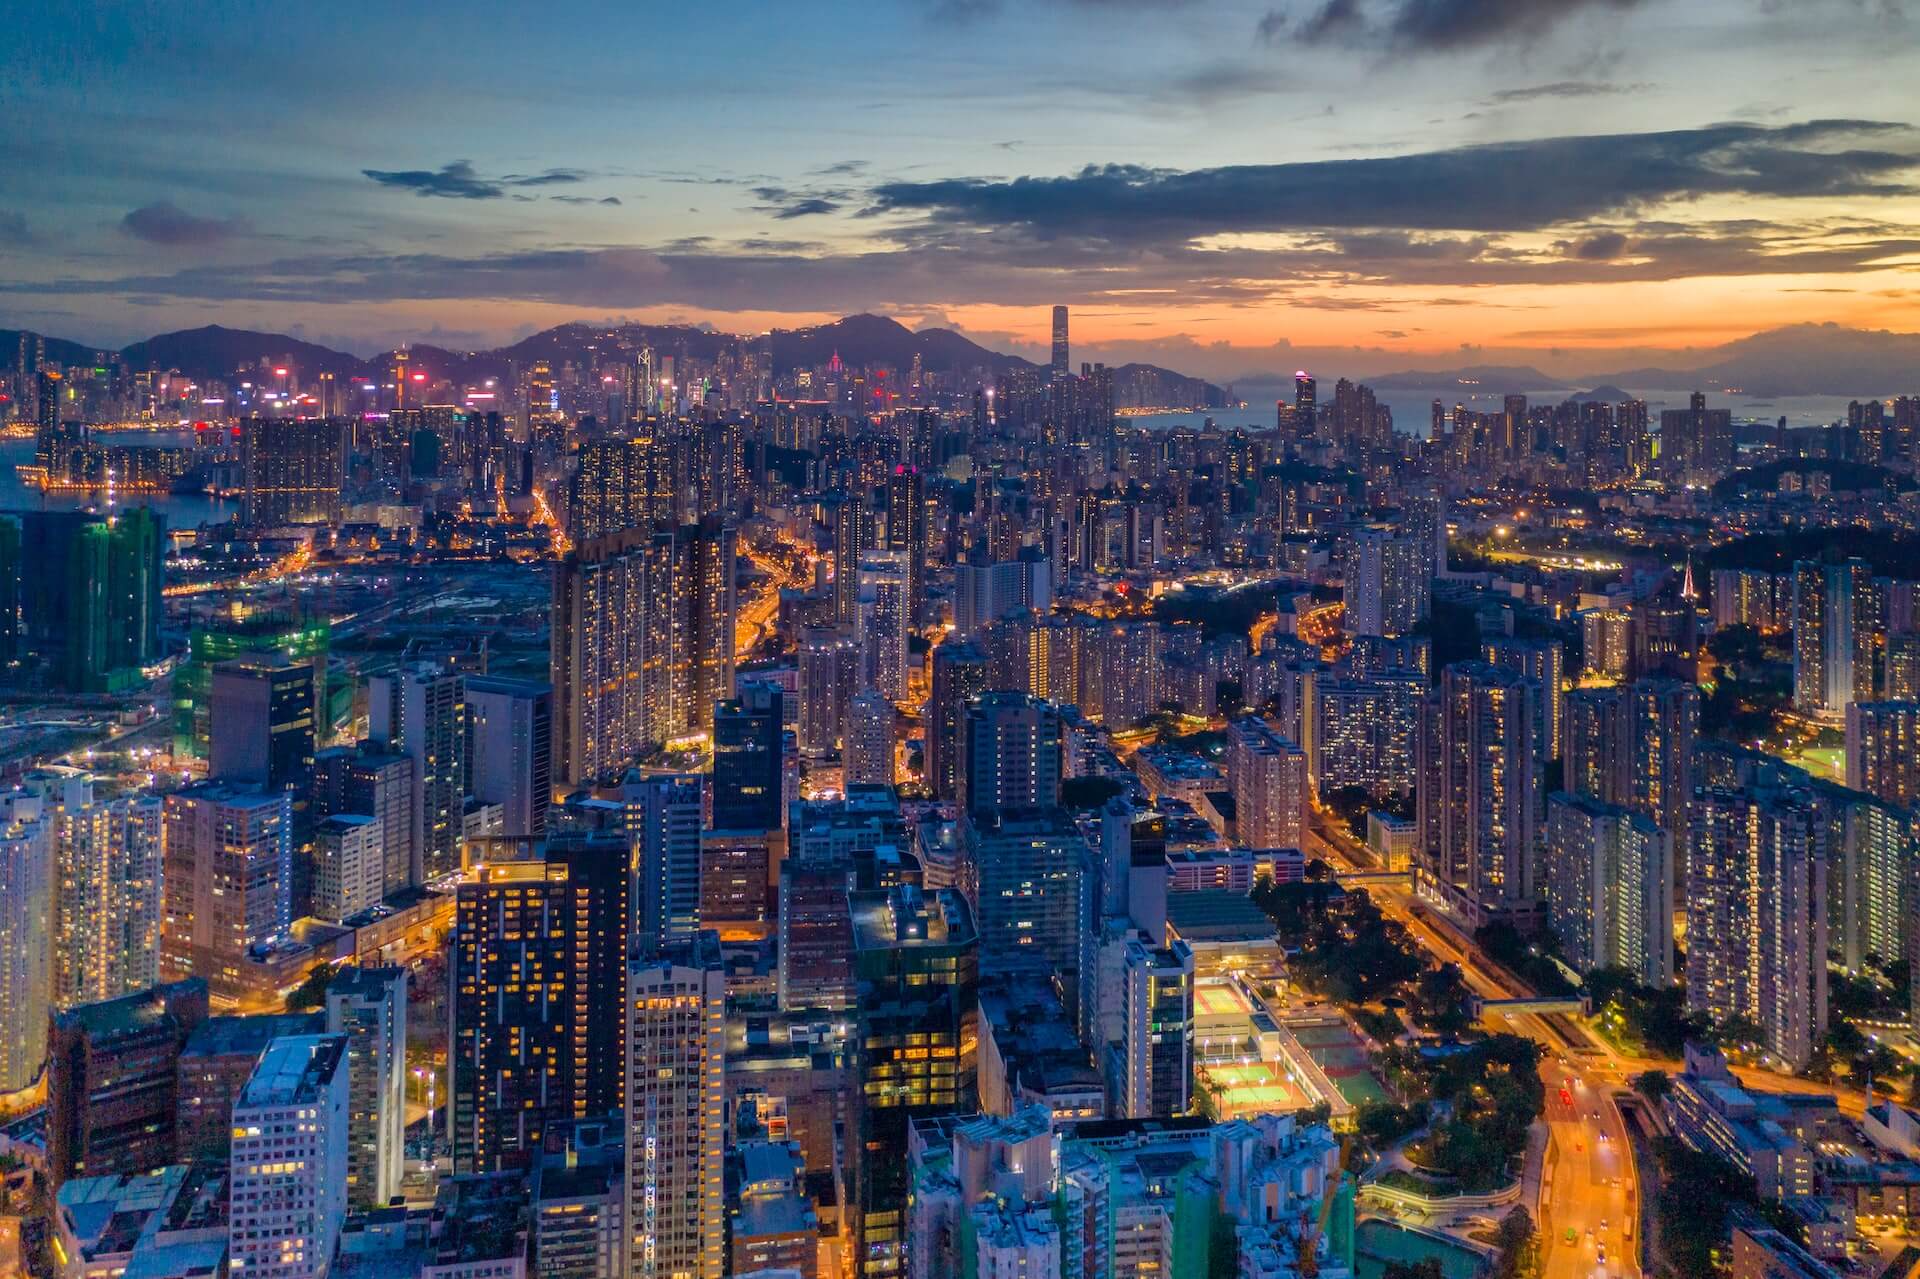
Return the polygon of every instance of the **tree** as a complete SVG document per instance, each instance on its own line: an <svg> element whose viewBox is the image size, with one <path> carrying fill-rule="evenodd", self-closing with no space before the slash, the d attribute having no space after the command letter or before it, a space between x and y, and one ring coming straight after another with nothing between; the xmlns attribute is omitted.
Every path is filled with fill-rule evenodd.
<svg viewBox="0 0 1920 1279"><path fill-rule="evenodd" d="M327 990L335 973L333 966L322 964L311 970L306 977L286 998L286 1011L305 1011L318 1008L324 1004Z"/></svg>
<svg viewBox="0 0 1920 1279"><path fill-rule="evenodd" d="M1534 1223L1524 1207L1516 1206L1500 1222L1495 1233L1495 1242L1498 1252L1493 1273L1496 1279L1531 1279L1539 1274L1539 1258Z"/></svg>
<svg viewBox="0 0 1920 1279"><path fill-rule="evenodd" d="M1408 1014L1417 1026L1432 1033L1456 1037L1472 1024L1468 990L1458 966L1448 963L1426 971L1414 982L1408 997Z"/></svg>
<svg viewBox="0 0 1920 1279"><path fill-rule="evenodd" d="M1657 1070L1648 1070L1633 1077L1631 1083L1635 1092L1657 1104L1663 1100L1671 1093L1672 1081L1665 1071Z"/></svg>
<svg viewBox="0 0 1920 1279"><path fill-rule="evenodd" d="M1445 1275L1439 1260L1435 1258L1426 1258L1416 1262L1388 1262L1382 1273L1382 1279L1445 1279Z"/></svg>

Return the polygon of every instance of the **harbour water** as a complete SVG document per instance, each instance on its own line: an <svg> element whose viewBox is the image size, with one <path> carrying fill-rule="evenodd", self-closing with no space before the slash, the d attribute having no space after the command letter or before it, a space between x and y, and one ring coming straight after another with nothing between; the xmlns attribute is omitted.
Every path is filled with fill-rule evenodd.
<svg viewBox="0 0 1920 1279"><path fill-rule="evenodd" d="M34 462L34 442L29 439L0 439L0 511L55 511L96 509L102 506L102 494L73 492L45 493L21 480L15 467ZM204 523L217 523L226 520L238 504L226 499L204 494L141 494L124 496L116 500L116 507L151 506L164 518L168 529L194 528ZM180 432L128 433L106 437L110 442L131 445L180 445L188 441Z"/></svg>

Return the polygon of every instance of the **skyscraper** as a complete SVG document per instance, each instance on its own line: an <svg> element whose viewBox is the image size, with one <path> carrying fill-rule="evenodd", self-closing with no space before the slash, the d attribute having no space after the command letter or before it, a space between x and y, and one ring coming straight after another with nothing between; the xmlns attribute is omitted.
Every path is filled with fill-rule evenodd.
<svg viewBox="0 0 1920 1279"><path fill-rule="evenodd" d="M863 684L892 699L904 699L907 691L907 668L910 609L906 568L899 554L877 552L861 557L859 568L860 584L856 628L860 640Z"/></svg>
<svg viewBox="0 0 1920 1279"><path fill-rule="evenodd" d="M0 796L0 1088L10 1092L30 1085L45 1055L49 1007L54 980L50 940L54 918L54 877L56 838L55 806L39 793L15 791Z"/></svg>
<svg viewBox="0 0 1920 1279"><path fill-rule="evenodd" d="M859 644L849 627L809 627L801 635L798 657L799 700L798 743L801 750L815 756L828 755L841 748L848 707L857 689L860 653Z"/></svg>
<svg viewBox="0 0 1920 1279"><path fill-rule="evenodd" d="M349 1204L358 1211L385 1206L400 1190L406 1125L407 972L406 968L342 968L328 984L325 1003L327 1033L346 1039L348 1064L346 1196Z"/></svg>
<svg viewBox="0 0 1920 1279"><path fill-rule="evenodd" d="M245 484L241 518L245 524L257 528L309 523L337 523L340 516L345 454L344 426L338 420L255 418L248 418L241 426L241 457Z"/></svg>
<svg viewBox="0 0 1920 1279"><path fill-rule="evenodd" d="M1186 1113L1191 1106L1194 1024L1194 956L1187 942L1176 939L1170 947L1156 947L1137 939L1127 942L1124 950L1123 1039L1123 1077L1119 1109L1128 1118L1167 1117Z"/></svg>
<svg viewBox="0 0 1920 1279"><path fill-rule="evenodd" d="M634 1279L719 1279L725 1272L725 1224L722 1187L726 1108L723 1082L726 1042L726 982L716 936L700 932L632 965L628 971L626 1008L627 1222L629 1245L624 1273Z"/></svg>
<svg viewBox="0 0 1920 1279"><path fill-rule="evenodd" d="M896 710L891 700L879 690L869 689L852 699L849 705L843 763L843 777L845 785L866 784L892 785L894 781Z"/></svg>
<svg viewBox="0 0 1920 1279"><path fill-rule="evenodd" d="M544 833L553 787L553 689L545 682L470 675L463 681L469 742L467 756L473 798L502 807L502 833L511 836L538 836Z"/></svg>
<svg viewBox="0 0 1920 1279"><path fill-rule="evenodd" d="M1295 373L1294 430L1301 435L1311 435L1317 431L1316 390L1316 380L1304 370Z"/></svg>
<svg viewBox="0 0 1920 1279"><path fill-rule="evenodd" d="M1758 1028L1760 1043L1794 1070L1806 1067L1827 1024L1827 861L1816 812L1804 796L1757 787L1731 791L1707 786L1695 797L1687 888L1687 991L1689 1007L1723 1022L1736 1017Z"/></svg>
<svg viewBox="0 0 1920 1279"><path fill-rule="evenodd" d="M581 443L575 471L569 480L567 495L567 531L569 539L577 544L634 530L646 531L671 514L654 500L654 441L649 438L608 438L588 440Z"/></svg>
<svg viewBox="0 0 1920 1279"><path fill-rule="evenodd" d="M931 654L931 692L926 709L926 777L937 798L947 802L957 799L964 784L965 726L966 703L986 690L988 683L988 660L984 651L974 644L949 640L937 646Z"/></svg>
<svg viewBox="0 0 1920 1279"><path fill-rule="evenodd" d="M784 744L783 711L785 694L779 685L769 680L741 678L736 685L736 697L721 701L715 710L712 786L712 828L723 831L773 831L784 827Z"/></svg>
<svg viewBox="0 0 1920 1279"><path fill-rule="evenodd" d="M393 894L412 882L415 794L413 757L360 747L334 747L316 753L309 802L309 816L317 824L336 814L356 814L372 818L380 828L379 841L383 858L383 892Z"/></svg>
<svg viewBox="0 0 1920 1279"><path fill-rule="evenodd" d="M481 1172L526 1165L540 1148L550 1123L607 1114L620 1106L625 1071L618 1040L622 1027L629 926L629 842L624 834L569 833L549 837L541 857L478 866L457 888L454 934L450 948L450 1049L449 1124L456 1172Z"/></svg>
<svg viewBox="0 0 1920 1279"><path fill-rule="evenodd" d="M232 1109L232 1130L229 1252L233 1271L263 1279L321 1279L329 1270L347 1209L349 1068L346 1036L301 1034L272 1040Z"/></svg>
<svg viewBox="0 0 1920 1279"><path fill-rule="evenodd" d="M1482 659L1488 664L1514 671L1536 683L1539 690L1539 715L1535 728L1542 765L1562 758L1564 749L1562 722L1563 672L1564 654L1558 639L1529 639L1509 637L1492 637L1482 644Z"/></svg>
<svg viewBox="0 0 1920 1279"><path fill-rule="evenodd" d="M1640 983L1659 989L1672 983L1674 885L1669 836L1648 818L1629 809L1581 795L1557 793L1548 802L1542 872L1550 919L1568 962L1583 973L1602 967L1622 967L1632 972Z"/></svg>
<svg viewBox="0 0 1920 1279"><path fill-rule="evenodd" d="M1423 716L1418 787L1419 829L1416 868L1420 889L1475 924L1509 911L1530 909L1535 897L1534 858L1541 804L1535 728L1539 698L1538 683L1516 673L1482 663L1458 663L1444 669L1436 698Z"/></svg>
<svg viewBox="0 0 1920 1279"><path fill-rule="evenodd" d="M1050 372L1057 377L1066 375L1070 371L1069 308L1064 305L1055 305L1052 310Z"/></svg>
<svg viewBox="0 0 1920 1279"><path fill-rule="evenodd" d="M1237 842L1252 848L1303 848L1307 819L1308 766L1305 751L1283 738L1259 716L1244 716L1228 725L1228 780L1235 802Z"/></svg>
<svg viewBox="0 0 1920 1279"><path fill-rule="evenodd" d="M1025 693L987 692L967 703L964 714L964 739L959 799L968 812L990 813L996 810L1045 808L1058 805L1062 774L1062 731L1058 707Z"/></svg>
<svg viewBox="0 0 1920 1279"><path fill-rule="evenodd" d="M135 508L110 517L68 511L32 512L0 517L7 530L0 533L0 601L0 617L17 625L0 644L0 652L37 659L56 687L78 693L118 692L139 685L142 668L161 659L160 629L164 524L149 508Z"/></svg>
<svg viewBox="0 0 1920 1279"><path fill-rule="evenodd" d="M175 1157L175 1126L178 1109L178 1066L181 1050L193 1030L208 1019L208 983L196 978L93 1004L85 1004L53 1014L47 1057L47 1141L49 1177L55 1187L74 1177L142 1173L169 1163Z"/></svg>
<svg viewBox="0 0 1920 1279"><path fill-rule="evenodd" d="M851 626L856 620L859 587L858 568L862 556L874 549L874 534L872 513L860 496L845 494L831 508L832 551L835 621L842 626Z"/></svg>
<svg viewBox="0 0 1920 1279"><path fill-rule="evenodd" d="M1845 782L1851 788L1867 792L1888 803L1911 809L1920 803L1920 701L1856 702L1846 706L1845 755Z"/></svg>
<svg viewBox="0 0 1920 1279"><path fill-rule="evenodd" d="M698 774L635 774L623 779L616 793L632 850L633 882L631 954L636 957L651 955L668 946L689 940L699 928L700 884L700 835L702 824L704 779Z"/></svg>
<svg viewBox="0 0 1920 1279"><path fill-rule="evenodd" d="M371 678L368 683L369 733L389 753L403 754L412 759L414 787L412 853L408 884L421 884L461 869L462 814L466 787L467 714L462 673L431 662L420 662Z"/></svg>
<svg viewBox="0 0 1920 1279"><path fill-rule="evenodd" d="M1793 567L1792 628L1795 709L1803 714L1834 720L1843 718L1847 704L1873 700L1876 650L1885 630L1883 604L1868 564L1857 559L1835 564L1799 560Z"/></svg>
<svg viewBox="0 0 1920 1279"><path fill-rule="evenodd" d="M982 974L1020 974L1058 983L1068 1017L1074 1016L1081 997L1081 954L1094 920L1095 872L1088 859L1087 844L1069 815L1060 808L1004 809L970 815L964 826L966 844L965 877L978 903L979 958Z"/></svg>
<svg viewBox="0 0 1920 1279"><path fill-rule="evenodd" d="M1344 572L1345 630L1354 635L1390 636L1410 633L1424 620L1429 609L1433 562L1430 544L1386 526L1367 526L1353 532Z"/></svg>
<svg viewBox="0 0 1920 1279"><path fill-rule="evenodd" d="M215 1003L234 1003L244 996L240 972L251 951L287 937L293 918L293 801L289 792L248 789L205 781L165 795L163 902L160 965L161 980L172 982L195 976L206 978Z"/></svg>
<svg viewBox="0 0 1920 1279"><path fill-rule="evenodd" d="M859 1026L854 1103L856 1141L852 1143L853 1219L863 1274L899 1274L905 1241L909 1121L918 1116L946 1114L967 1103L975 1089L978 1006L978 936L965 897L949 889L925 894L911 886L850 893Z"/></svg>
<svg viewBox="0 0 1920 1279"><path fill-rule="evenodd" d="M311 666L276 654L270 657L247 657L220 664L213 671L210 777L276 789L304 786L311 776L321 709L315 705L316 684Z"/></svg>
<svg viewBox="0 0 1920 1279"><path fill-rule="evenodd" d="M923 462L915 461L896 466L889 480L887 514L887 549L902 557L907 572L908 626L916 631L926 625L925 578L927 554L927 513ZM925 414L915 414L918 422Z"/></svg>
<svg viewBox="0 0 1920 1279"><path fill-rule="evenodd" d="M96 794L93 777L58 769L28 776L25 788L41 795L53 823L54 863L52 1003L57 1008L107 1000L148 988L158 980L162 869L162 799L139 793L108 799Z"/></svg>

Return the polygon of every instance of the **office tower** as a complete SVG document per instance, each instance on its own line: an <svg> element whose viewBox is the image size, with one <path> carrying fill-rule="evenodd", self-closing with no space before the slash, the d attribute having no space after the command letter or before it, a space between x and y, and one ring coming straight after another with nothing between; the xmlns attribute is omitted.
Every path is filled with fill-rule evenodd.
<svg viewBox="0 0 1920 1279"><path fill-rule="evenodd" d="M1737 791L1705 786L1695 798L1686 896L1688 1005L1722 1023L1736 1017L1756 1027L1763 1046L1795 1071L1806 1068L1827 1025L1828 865L1820 819L1806 796L1756 786Z"/></svg>
<svg viewBox="0 0 1920 1279"><path fill-rule="evenodd" d="M1353 635L1390 636L1410 633L1424 620L1429 610L1433 562L1431 545L1388 526L1373 525L1354 530L1347 550L1343 572L1344 628Z"/></svg>
<svg viewBox="0 0 1920 1279"><path fill-rule="evenodd" d="M1548 916L1568 963L1583 973L1604 967L1625 967L1644 985L1663 989L1672 982L1674 883L1669 835L1646 817L1627 808L1582 795L1556 793L1548 801L1541 887L1549 905Z"/></svg>
<svg viewBox="0 0 1920 1279"><path fill-rule="evenodd" d="M1252 848L1303 848L1307 819L1307 759L1304 751L1282 737L1259 716L1247 716L1228 724L1228 783L1234 797L1237 842Z"/></svg>
<svg viewBox="0 0 1920 1279"><path fill-rule="evenodd" d="M316 682L309 663L293 663L278 653L272 657L246 657L215 666L211 686L210 776L219 780L278 789L303 786L311 775L321 708L315 705Z"/></svg>
<svg viewBox="0 0 1920 1279"><path fill-rule="evenodd" d="M244 482L241 522L253 528L264 528L307 523L338 523L341 511L341 492L345 469L344 427L338 420L250 418L241 424L241 460Z"/></svg>
<svg viewBox="0 0 1920 1279"><path fill-rule="evenodd" d="M160 977L171 983L195 976L207 979L214 1002L227 1005L242 999L241 971L251 951L287 938L293 918L293 799L287 792L253 790L205 781L165 795L163 820L164 858Z"/></svg>
<svg viewBox="0 0 1920 1279"><path fill-rule="evenodd" d="M375 818L364 814L337 813L319 820L315 828L312 897L313 914L322 919L340 922L378 905L384 899L386 863L382 824Z"/></svg>
<svg viewBox="0 0 1920 1279"><path fill-rule="evenodd" d="M894 781L896 710L891 700L878 690L869 689L852 699L849 705L845 746L843 753L843 780L845 785L865 784L892 785Z"/></svg>
<svg viewBox="0 0 1920 1279"><path fill-rule="evenodd" d="M930 445L926 460L897 465L888 481L887 549L902 557L906 569L909 627L917 632L926 625L925 577L928 539L927 508L923 467L931 464Z"/></svg>
<svg viewBox="0 0 1920 1279"><path fill-rule="evenodd" d="M1069 1018L1075 1015L1081 996L1080 953L1094 922L1095 871L1088 861L1087 844L1069 815L1060 808L1006 809L972 815L964 824L966 880L978 905L979 961L982 974L1025 975L1056 983Z"/></svg>
<svg viewBox="0 0 1920 1279"><path fill-rule="evenodd" d="M608 438L583 441L579 449L577 468L567 483L567 537L576 544L634 530L650 530L656 522L669 518L670 511L654 503L654 444L651 438Z"/></svg>
<svg viewBox="0 0 1920 1279"><path fill-rule="evenodd" d="M1303 370L1295 373L1295 392L1293 422L1296 433L1305 436L1314 434L1318 427L1316 408L1316 383L1314 378Z"/></svg>
<svg viewBox="0 0 1920 1279"><path fill-rule="evenodd" d="M1535 749L1539 691L1536 683L1511 671L1480 663L1458 663L1443 670L1436 700L1424 715L1420 756L1418 877L1422 890L1435 896L1451 911L1475 923L1532 906L1535 897L1534 854L1541 805L1540 774Z"/></svg>
<svg viewBox="0 0 1920 1279"><path fill-rule="evenodd" d="M347 1207L348 1137L348 1085L347 1040L342 1035L280 1037L268 1047L233 1110L232 1126L229 1256L233 1272L265 1279L319 1279L329 1271Z"/></svg>
<svg viewBox="0 0 1920 1279"><path fill-rule="evenodd" d="M626 1043L627 1178L625 1216L631 1241L624 1273L633 1279L719 1279L725 1272L725 1219L722 1180L725 1134L726 982L717 938L711 933L698 933L632 965L627 976Z"/></svg>
<svg viewBox="0 0 1920 1279"><path fill-rule="evenodd" d="M224 1163L230 1158L233 1134L232 1123L234 1109L270 1043L285 1036L317 1034L325 1030L325 1016L310 1011L209 1016L195 1027L180 1050L177 1069L178 1108L174 1123L174 1148L171 1158L180 1162Z"/></svg>
<svg viewBox="0 0 1920 1279"><path fill-rule="evenodd" d="M413 758L403 754L392 754L365 747L333 747L315 754L308 814L317 824L338 813L372 817L378 826L383 860L383 894L393 894L412 882L415 792Z"/></svg>
<svg viewBox="0 0 1920 1279"><path fill-rule="evenodd" d="M1846 707L1845 753L1845 777L1847 786L1870 794L1890 804L1911 809L1920 803L1920 703L1909 701L1853 702Z"/></svg>
<svg viewBox="0 0 1920 1279"><path fill-rule="evenodd" d="M860 647L851 629L843 627L808 627L802 634L797 658L800 702L798 741L801 750L816 756L830 754L841 747L848 707L854 695L859 673Z"/></svg>
<svg viewBox="0 0 1920 1279"><path fill-rule="evenodd" d="M1191 1108L1194 1025L1194 956L1187 941L1176 939L1170 947L1158 947L1138 938L1127 941L1124 948L1122 1074L1118 1109L1127 1118L1171 1117L1186 1114Z"/></svg>
<svg viewBox="0 0 1920 1279"><path fill-rule="evenodd" d="M45 1055L49 1009L54 984L52 939L55 919L54 885L57 836L56 803L35 792L18 790L0 796L0 1092L27 1088L38 1072Z"/></svg>
<svg viewBox="0 0 1920 1279"><path fill-rule="evenodd" d="M549 1124L611 1113L621 1102L624 1067L618 1036L622 1033L629 923L629 842L623 833L568 833L549 836L542 857L477 866L457 889L454 933L449 952L450 1026L449 1126L456 1172L483 1172L527 1164L541 1147Z"/></svg>
<svg viewBox="0 0 1920 1279"><path fill-rule="evenodd" d="M719 932L723 940L767 938L777 902L773 892L773 877L782 861L781 836L776 830L708 830L700 834L700 894L699 917L702 926Z"/></svg>
<svg viewBox="0 0 1920 1279"><path fill-rule="evenodd" d="M988 660L984 651L974 644L949 640L937 646L931 654L931 694L927 705L926 744L926 776L937 798L947 802L958 798L964 781L963 771L965 710L968 700L985 692L988 684Z"/></svg>
<svg viewBox="0 0 1920 1279"><path fill-rule="evenodd" d="M463 674L430 662L420 662L371 678L367 684L370 738L389 753L404 754L413 761L413 827L407 885L422 885L461 868L461 819L466 791L467 726Z"/></svg>
<svg viewBox="0 0 1920 1279"><path fill-rule="evenodd" d="M859 566L860 583L856 630L860 642L863 686L874 688L890 699L903 700L907 693L907 669L909 626L909 606L906 569L898 555L876 551L861 558Z"/></svg>
<svg viewBox="0 0 1920 1279"><path fill-rule="evenodd" d="M858 566L861 556L875 549L872 513L860 498L851 494L843 496L831 509L832 550L831 559L834 576L835 623L850 627L856 620L858 596Z"/></svg>
<svg viewBox="0 0 1920 1279"><path fill-rule="evenodd" d="M385 1206L400 1191L406 1125L407 972L405 968L342 968L331 978L326 995L326 1032L347 1040L348 1078L346 1195L351 1208L362 1211Z"/></svg>
<svg viewBox="0 0 1920 1279"><path fill-rule="evenodd" d="M54 804L53 1003L56 1008L106 1000L151 987L158 979L162 869L162 799L139 793L109 800L96 797L93 779L82 773L27 779L28 785Z"/></svg>
<svg viewBox="0 0 1920 1279"><path fill-rule="evenodd" d="M1070 368L1069 319L1069 308L1064 305L1055 305L1052 310L1051 343L1051 372L1056 377L1066 375Z"/></svg>
<svg viewBox="0 0 1920 1279"><path fill-rule="evenodd" d="M473 799L501 806L503 833L510 836L542 836L553 789L553 688L544 682L469 675L464 686L468 736L467 758Z"/></svg>
<svg viewBox="0 0 1920 1279"><path fill-rule="evenodd" d="M1421 705L1426 691L1426 679L1414 672L1395 672L1363 680L1318 680L1315 692L1317 712L1309 717L1315 727L1313 748L1309 753L1313 782L1321 793L1353 785L1377 794L1412 790Z"/></svg>
<svg viewBox="0 0 1920 1279"><path fill-rule="evenodd" d="M1058 707L1025 693L988 692L972 700L965 708L959 801L971 813L990 813L999 809L1047 808L1058 804L1062 774L1062 730Z"/></svg>
<svg viewBox="0 0 1920 1279"><path fill-rule="evenodd" d="M735 697L721 701L715 708L712 786L712 828L723 831L774 831L784 827L784 691L771 680L743 679L737 681Z"/></svg>
<svg viewBox="0 0 1920 1279"><path fill-rule="evenodd" d="M1838 564L1801 561L1794 564L1792 608L1794 681L1793 705L1801 714L1838 720L1853 701L1873 701L1875 682L1874 654L1885 630L1882 601L1868 565L1857 559Z"/></svg>
<svg viewBox="0 0 1920 1279"><path fill-rule="evenodd" d="M206 981L197 978L94 1004L84 1004L52 1014L47 1059L47 1156L49 1177L55 1187L74 1177L146 1172L174 1159L178 1059L188 1036L209 1015Z"/></svg>
<svg viewBox="0 0 1920 1279"><path fill-rule="evenodd" d="M850 893L859 1026L851 1178L855 1237L864 1275L892 1275L901 1272L907 1188L908 1129L916 1116L948 1114L970 1102L975 1087L978 1004L978 935L965 898L953 890L924 893L910 885Z"/></svg>
<svg viewBox="0 0 1920 1279"><path fill-rule="evenodd" d="M1513 671L1535 682L1539 689L1539 714L1536 725L1540 759L1543 765L1563 757L1564 741L1562 723L1563 651L1557 639L1525 639L1495 636L1482 644L1482 660L1488 664Z"/></svg>
<svg viewBox="0 0 1920 1279"><path fill-rule="evenodd" d="M631 774L620 783L616 795L632 851L633 883L631 953L637 957L652 954L667 946L688 940L699 928L700 884L700 837L703 813L703 778L698 774Z"/></svg>

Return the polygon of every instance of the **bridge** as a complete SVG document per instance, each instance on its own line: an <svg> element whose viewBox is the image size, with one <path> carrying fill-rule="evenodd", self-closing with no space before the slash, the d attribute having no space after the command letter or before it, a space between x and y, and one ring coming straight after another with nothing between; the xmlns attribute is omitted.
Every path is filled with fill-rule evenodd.
<svg viewBox="0 0 1920 1279"><path fill-rule="evenodd" d="M1470 997L1470 1006L1476 1020L1490 1013L1551 1015L1562 1014L1578 1014L1585 1015L1590 1013L1590 997L1583 995L1560 997L1541 997L1498 999L1488 999L1476 995Z"/></svg>

